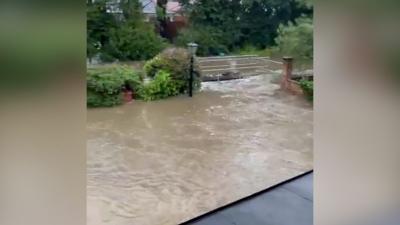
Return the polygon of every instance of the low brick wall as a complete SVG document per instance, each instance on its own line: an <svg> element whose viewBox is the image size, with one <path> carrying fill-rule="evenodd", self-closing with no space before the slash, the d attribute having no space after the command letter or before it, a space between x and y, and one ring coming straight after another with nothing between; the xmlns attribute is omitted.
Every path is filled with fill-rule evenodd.
<svg viewBox="0 0 400 225"><path fill-rule="evenodd" d="M289 91L291 93L297 95L303 95L304 93L301 87L300 86L298 81L294 80L287 80L285 85L285 90Z"/></svg>

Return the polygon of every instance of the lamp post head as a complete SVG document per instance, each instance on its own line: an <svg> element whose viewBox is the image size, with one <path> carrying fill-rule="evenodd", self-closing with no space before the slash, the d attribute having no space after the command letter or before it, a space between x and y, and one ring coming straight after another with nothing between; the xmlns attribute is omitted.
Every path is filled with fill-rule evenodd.
<svg viewBox="0 0 400 225"><path fill-rule="evenodd" d="M191 55L191 56L195 56L198 46L198 44L192 42L187 44L188 50Z"/></svg>
<svg viewBox="0 0 400 225"><path fill-rule="evenodd" d="M293 61L293 57L289 56L283 56L283 60L287 62L292 62Z"/></svg>

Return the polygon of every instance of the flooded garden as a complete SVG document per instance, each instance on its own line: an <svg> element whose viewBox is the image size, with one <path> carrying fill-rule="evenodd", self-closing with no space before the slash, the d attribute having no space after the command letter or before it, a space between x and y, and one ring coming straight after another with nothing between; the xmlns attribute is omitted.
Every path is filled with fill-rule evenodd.
<svg viewBox="0 0 400 225"><path fill-rule="evenodd" d="M87 225L173 225L181 223L260 191L312 169L313 165L312 141L313 137L313 74L305 71L313 60L313 6L311 1L294 1L289 4L277 1L121 1L106 0L102 1L87 1L87 77ZM305 68L299 67L298 62L307 62Z"/></svg>
<svg viewBox="0 0 400 225"><path fill-rule="evenodd" d="M122 19L115 23L113 15L105 10L107 5L95 4L89 5L88 33L87 114L87 225L176 225L267 188L312 169L313 165L312 134L313 111L312 107L313 79L304 74L294 77L296 69L301 69L296 63L302 60L312 63L312 10L308 4L286 4L255 1L237 5L237 1L189 1L182 3L183 15L170 15L175 19L161 17L167 13L157 13L156 20L145 19L130 12L140 13L135 4L125 5L121 0ZM173 36L167 36L169 30L161 25L180 21L182 26ZM158 9L167 9L168 1L159 1ZM281 60L284 55L294 56L295 60ZM91 66L91 62L97 60L103 65ZM290 12L303 12L295 15Z"/></svg>
<svg viewBox="0 0 400 225"><path fill-rule="evenodd" d="M249 195L304 172L312 169L313 154L312 149L312 122L313 114L312 105L302 97L290 94L281 90L275 74L263 74L242 79L214 82L202 82L202 88L191 98L181 95L158 101L134 101L117 107L89 109L87 113L87 193L88 225L110 224L115 225L170 225L177 224Z"/></svg>

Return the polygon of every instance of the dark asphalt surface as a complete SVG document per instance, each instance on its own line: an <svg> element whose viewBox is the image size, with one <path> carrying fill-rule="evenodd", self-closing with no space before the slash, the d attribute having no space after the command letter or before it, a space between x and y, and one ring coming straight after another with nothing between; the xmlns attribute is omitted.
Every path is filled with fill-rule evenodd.
<svg viewBox="0 0 400 225"><path fill-rule="evenodd" d="M229 205L213 212L205 215L198 218L182 224L183 225L313 225L313 174L312 172L283 183L268 189L248 198Z"/></svg>

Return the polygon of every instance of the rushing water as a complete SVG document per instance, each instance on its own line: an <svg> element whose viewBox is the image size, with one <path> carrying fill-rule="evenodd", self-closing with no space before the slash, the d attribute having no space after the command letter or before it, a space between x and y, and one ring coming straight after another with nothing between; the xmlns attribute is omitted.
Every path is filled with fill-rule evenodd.
<svg viewBox="0 0 400 225"><path fill-rule="evenodd" d="M133 102L120 107L105 109L93 109L88 111L88 178L88 225L171 225L179 223L268 187L312 168L312 106L300 97L293 96L279 91L279 85L273 83L270 74L241 80L207 83L203 83L203 90L192 98L181 96L154 102Z"/></svg>

